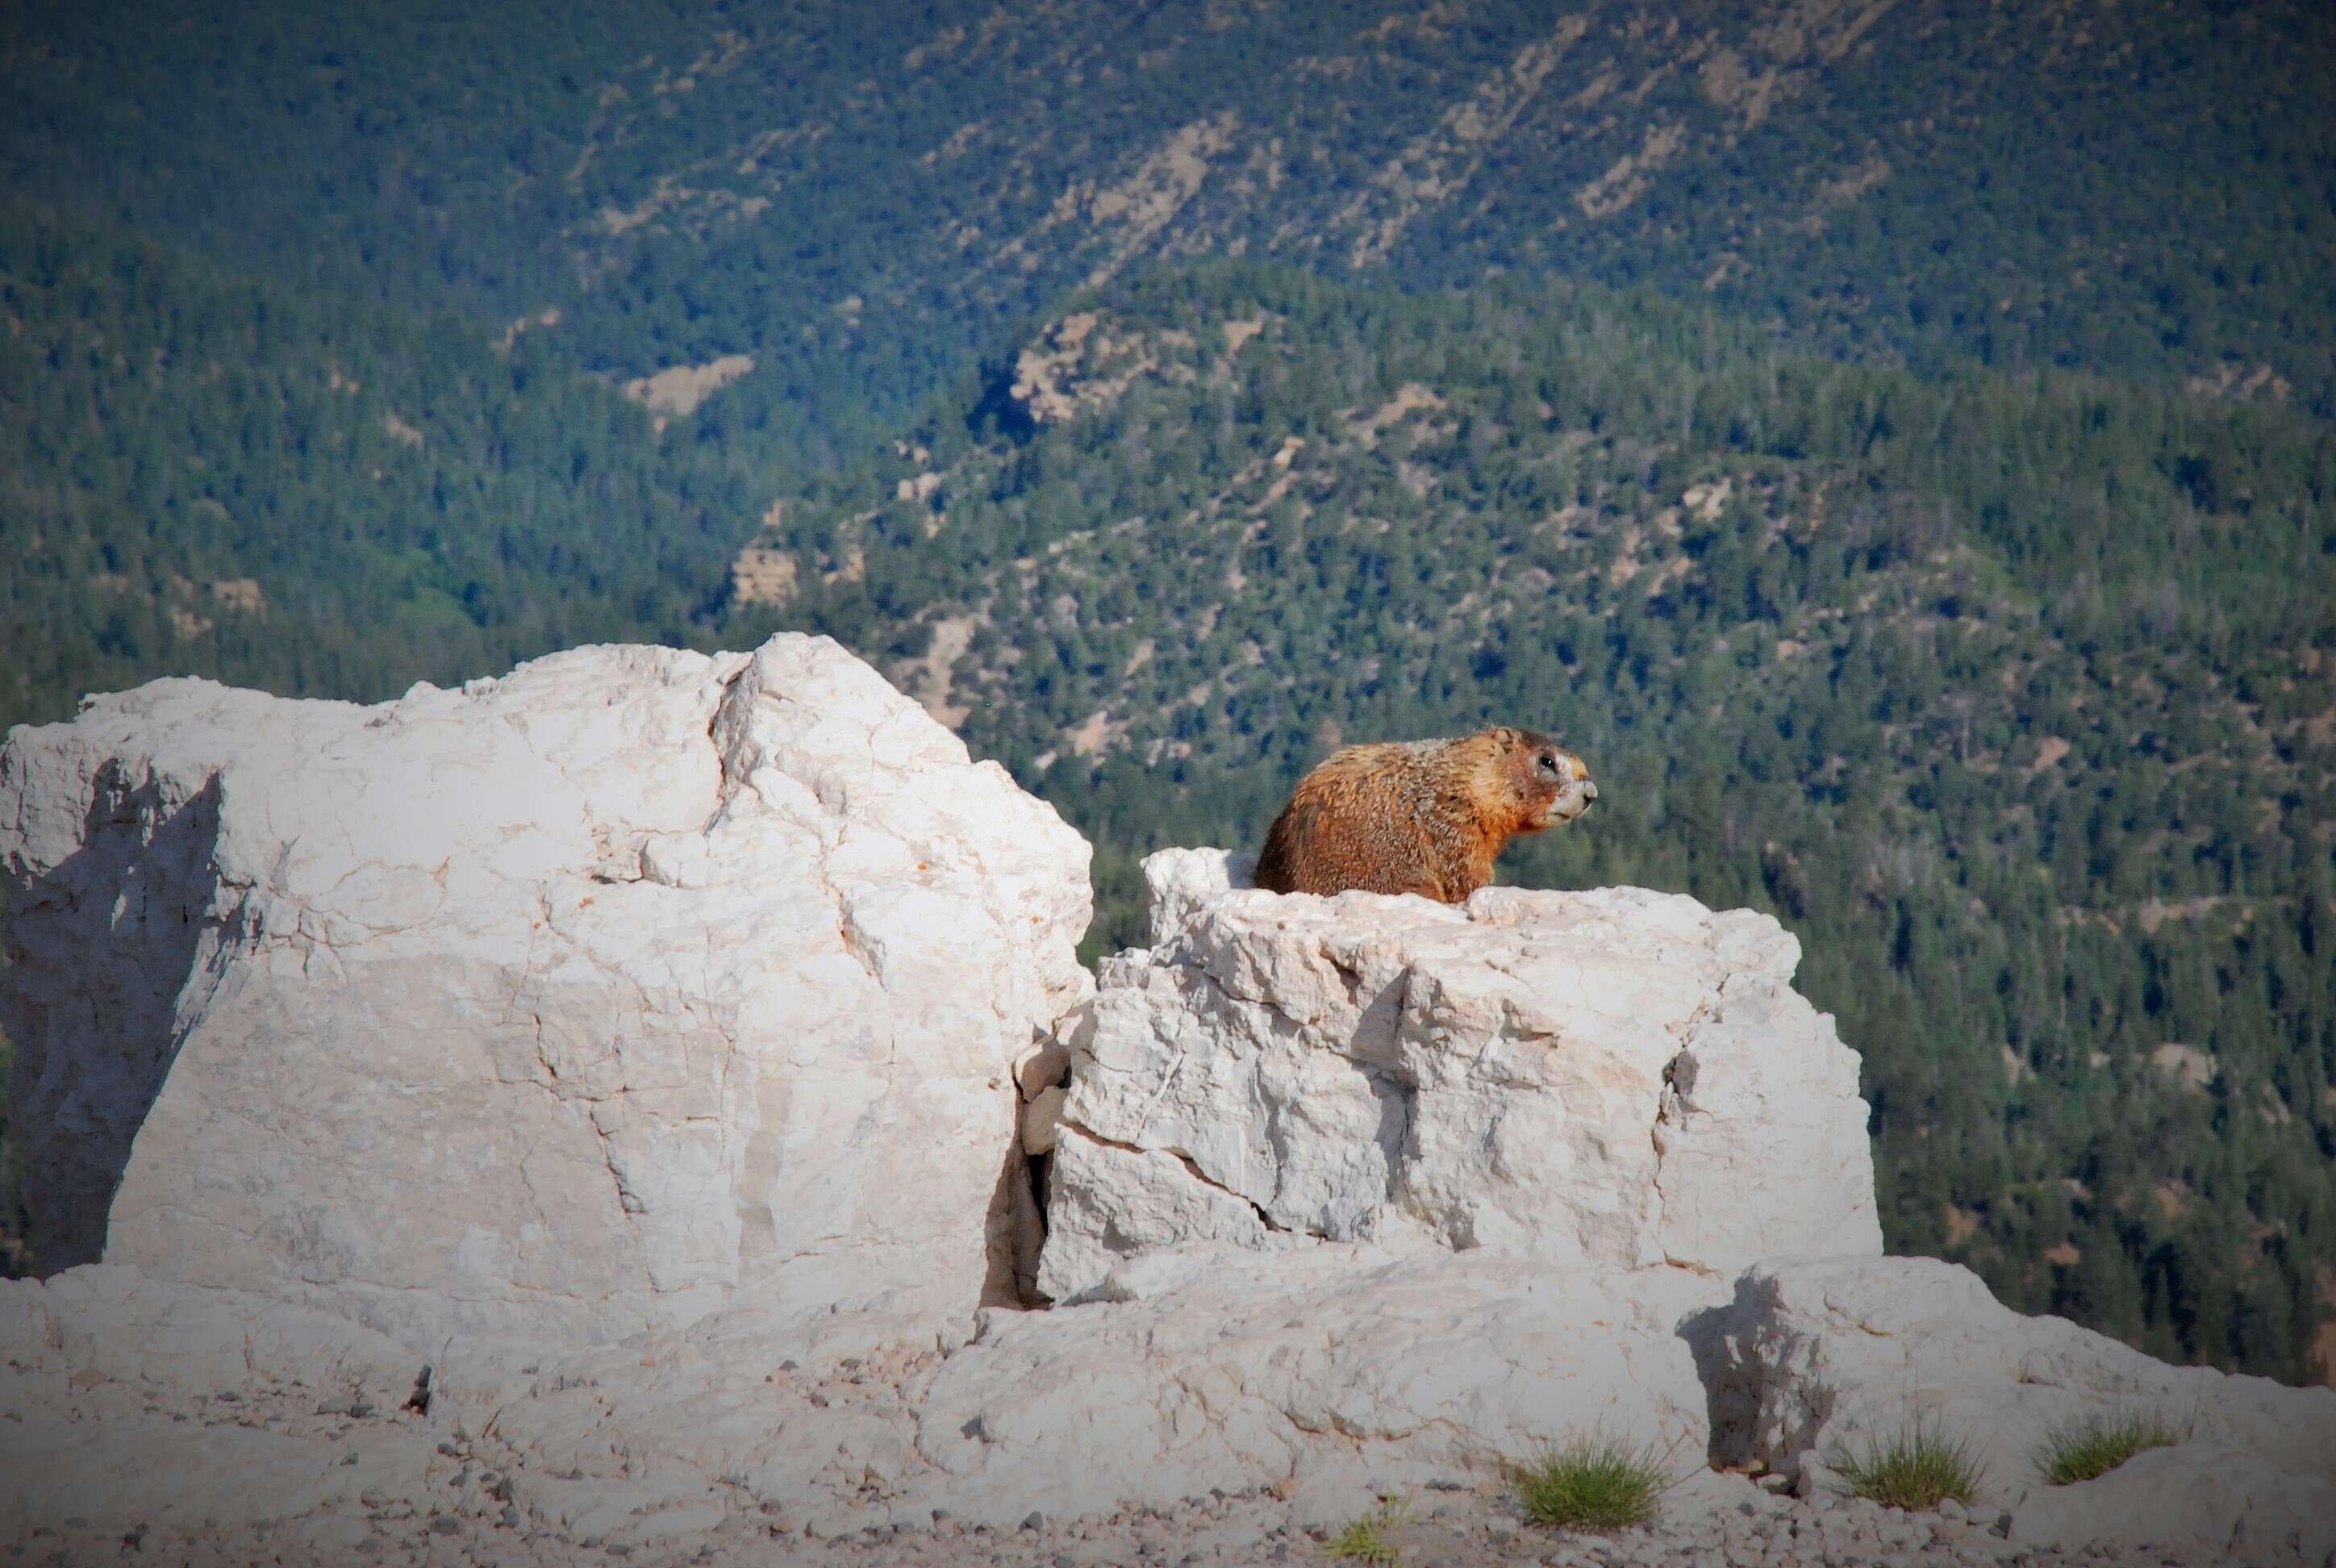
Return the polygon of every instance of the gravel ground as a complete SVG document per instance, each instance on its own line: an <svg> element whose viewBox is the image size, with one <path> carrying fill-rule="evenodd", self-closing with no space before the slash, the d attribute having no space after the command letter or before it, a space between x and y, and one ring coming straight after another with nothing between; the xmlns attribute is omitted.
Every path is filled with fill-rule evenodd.
<svg viewBox="0 0 2336 1568"><path fill-rule="evenodd" d="M833 1540L818 1540L785 1516L741 1515L682 1536L628 1546L585 1545L560 1534L450 1512L430 1515L403 1507L233 1534L126 1537L75 1531L71 1521L5 1553L9 1561L57 1564L130 1562L225 1568L263 1563L453 1564L627 1564L631 1568L712 1563L807 1563L1059 1568L1122 1563L1186 1567L1332 1562L1324 1540L1294 1525L1285 1505L1265 1494L1190 1499L1175 1509L1060 1523L1035 1518L1017 1529L962 1528L946 1517L920 1528L903 1523ZM2297 1563L2300 1556L2207 1558L2106 1549L2082 1553L2039 1552L2013 1544L1951 1504L1942 1513L1903 1514L1854 1500L1802 1501L1761 1494L1692 1518L1603 1537L1548 1531L1526 1523L1506 1499L1477 1492L1432 1492L1413 1497L1408 1517L1387 1534L1403 1565L1577 1568L1757 1568L1762 1565L1858 1568L1897 1563L2038 1564L2088 1563L2193 1568L2226 1563Z"/></svg>

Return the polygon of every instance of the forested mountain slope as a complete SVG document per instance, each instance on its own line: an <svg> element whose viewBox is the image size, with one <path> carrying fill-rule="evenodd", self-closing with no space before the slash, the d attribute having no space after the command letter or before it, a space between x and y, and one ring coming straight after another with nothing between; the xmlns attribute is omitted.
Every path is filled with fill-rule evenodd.
<svg viewBox="0 0 2336 1568"><path fill-rule="evenodd" d="M2057 1309L2171 1353L2302 1375L2335 1258L2336 931L2336 439L2323 424L2082 378L1918 377L1787 355L1710 314L1576 286L1517 285L1421 298L1241 268L1116 287L1036 336L1006 380L964 398L763 540L795 586L774 617L889 653L895 674L1098 839L1104 950L1136 938L1133 862L1161 842L1255 842L1298 774L1340 740L1450 734L1491 718L1552 729L1588 756L1603 785L1598 813L1513 852L1509 874L1527 884L1646 883L1774 911L1805 939L1804 985L1865 1054L1892 1244L1968 1259L2023 1307Z"/></svg>
<svg viewBox="0 0 2336 1568"><path fill-rule="evenodd" d="M65 715L79 696L167 673L207 674L290 690L375 698L423 678L451 683L555 647L612 638L686 638L723 575L749 492L698 449L660 447L637 404L519 343L501 354L462 324L330 300L162 249L125 230L63 223L36 209L0 203L0 724Z"/></svg>
<svg viewBox="0 0 2336 1568"><path fill-rule="evenodd" d="M1222 251L1426 284L1542 268L1700 295L1810 344L1919 363L2062 364L2292 397L2325 413L2336 396L2336 17L2308 0L2002 6L1978 0L1691 0L1660 7L1604 0L1559 9L1507 0L1115 4L652 6L616 3L312 6L277 0L221 13L163 0L99 8L39 0L0 16L0 181L69 210L132 221L277 275L297 274L412 309L459 308L495 325L558 306L565 347L587 365L628 376L736 353L758 359L752 413L858 428L871 410L911 407L1003 326L1084 284L1163 258Z"/></svg>

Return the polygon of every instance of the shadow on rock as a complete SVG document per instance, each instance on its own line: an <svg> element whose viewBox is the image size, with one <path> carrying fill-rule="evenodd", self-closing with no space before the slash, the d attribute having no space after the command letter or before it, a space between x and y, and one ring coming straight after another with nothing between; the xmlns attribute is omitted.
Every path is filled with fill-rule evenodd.
<svg viewBox="0 0 2336 1568"><path fill-rule="evenodd" d="M78 850L34 883L18 867L8 867L10 965L0 972L0 1023L17 1049L8 1089L9 1115L24 1159L24 1204L33 1232L34 1272L44 1275L101 1258L109 1213L136 1138L179 1053L179 1000L217 918L211 908L221 792L215 775L192 795L173 802L153 776L134 779L117 763L108 763L96 778ZM38 950L67 961L31 964L22 960Z"/></svg>

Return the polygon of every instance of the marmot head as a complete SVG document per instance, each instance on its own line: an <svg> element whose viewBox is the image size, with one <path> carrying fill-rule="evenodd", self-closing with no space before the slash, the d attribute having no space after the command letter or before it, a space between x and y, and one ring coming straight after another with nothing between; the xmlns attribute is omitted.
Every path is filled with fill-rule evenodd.
<svg viewBox="0 0 2336 1568"><path fill-rule="evenodd" d="M1543 735L1510 726L1494 726L1475 737L1486 744L1489 797L1513 804L1514 814L1505 830L1512 834L1536 833L1557 823L1570 823L1583 813L1596 799L1599 792L1582 759Z"/></svg>

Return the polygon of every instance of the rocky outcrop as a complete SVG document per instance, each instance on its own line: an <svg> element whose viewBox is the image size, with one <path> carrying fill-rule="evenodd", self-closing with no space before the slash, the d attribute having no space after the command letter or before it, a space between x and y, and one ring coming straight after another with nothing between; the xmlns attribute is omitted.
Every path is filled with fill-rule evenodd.
<svg viewBox="0 0 2336 1568"><path fill-rule="evenodd" d="M1017 1063L1090 985L1073 951L1089 917L1086 845L1055 815L832 642L788 635L749 655L582 648L453 692L421 687L382 707L287 700L180 679L94 701L73 724L15 731L0 757L0 834L15 956L0 990L18 1057L10 1100L44 1259L53 1265L104 1257L161 1280L242 1290L341 1312L420 1346L459 1333L589 1340L687 1323L739 1298L811 1315L868 1306L962 1324L980 1300L1011 1299Z"/></svg>
<svg viewBox="0 0 2336 1568"><path fill-rule="evenodd" d="M1881 1252L1856 1058L1789 984L1799 946L1773 919L1745 911L1717 915L1688 898L1626 888L1564 894L1489 888L1458 909L1406 897L1286 898L1254 890L1223 852L1164 851L1146 862L1154 946L1106 960L1095 998L1068 1031L1068 1086L1051 1138L1050 1229L1038 1283L1063 1301L1095 1294L1116 1260L1155 1248L1218 1241L1270 1251L1324 1242L1370 1241L1395 1250L1491 1248L1572 1268L1624 1271L1665 1264L1724 1277L1772 1252Z"/></svg>
<svg viewBox="0 0 2336 1568"><path fill-rule="evenodd" d="M1960 1559L2149 1544L2192 1563L2336 1550L2336 1395L2167 1367L2063 1322L2011 1314L1960 1268L1881 1257L1854 1057L1790 984L1798 948L1772 920L1640 890L1482 892L1463 909L1355 893L1327 900L1257 892L1222 852L1168 851L1147 862L1152 945L1106 961L1097 989L1072 959L1088 912L1085 846L1058 820L832 643L789 636L747 656L589 648L371 709L158 682L0 748L0 830L16 954L0 990L19 1060L12 1100L52 1278L0 1284L0 1542L73 1561L141 1544L170 1560L786 1561L815 1538L851 1561L1115 1561L1173 1519L1210 1519L1222 1563L1287 1562L1295 1527L1344 1522L1385 1493L1468 1501L1455 1562L1543 1560L1501 1500L1503 1469L1543 1444L1596 1428L1663 1456L1665 1524L1771 1560L1868 1562L1922 1540ZM1978 1446L1985 1505L1919 1524L1832 1505L1843 1458L1920 1420ZM2165 1414L2187 1435L2092 1482L2045 1486L2031 1450L2053 1424L2134 1409ZM1050 1231L1040 1256L1025 1157L1045 1169ZM1114 1519L1098 1545L1042 1525ZM1058 1305L1017 1304L1040 1276Z"/></svg>

